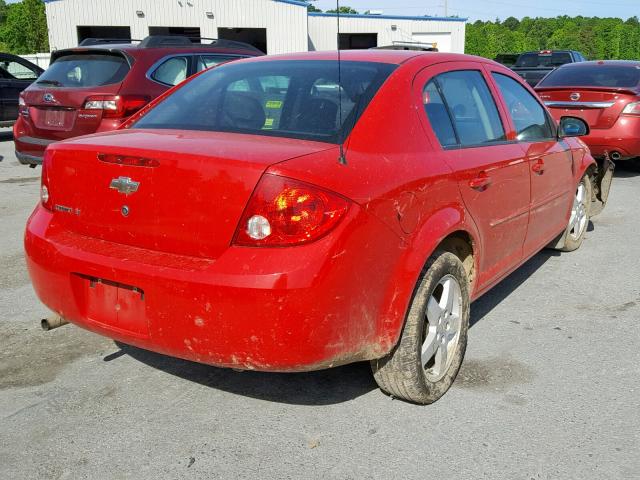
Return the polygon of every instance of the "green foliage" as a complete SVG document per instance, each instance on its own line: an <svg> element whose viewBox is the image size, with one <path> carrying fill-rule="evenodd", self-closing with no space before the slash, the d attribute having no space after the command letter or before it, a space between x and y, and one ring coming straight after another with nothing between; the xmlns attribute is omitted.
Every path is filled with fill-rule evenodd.
<svg viewBox="0 0 640 480"><path fill-rule="evenodd" d="M351 7L347 6L342 6L338 9L334 9L328 10L325 12L330 13L351 14L358 14L358 11L357 11Z"/></svg>
<svg viewBox="0 0 640 480"><path fill-rule="evenodd" d="M44 52L49 51L48 38L48 33L44 3L40 0L24 0L20 2L7 5L4 0L0 0L0 49L17 54L24 54Z"/></svg>
<svg viewBox="0 0 640 480"><path fill-rule="evenodd" d="M526 17L521 20L511 17L503 21L486 22L478 21L466 25L466 53L492 58L501 53L518 53L530 50L555 49L565 49L581 51L588 59L640 59L640 22L636 16L625 21L619 18L579 17L560 16L555 18L534 18Z"/></svg>
<svg viewBox="0 0 640 480"><path fill-rule="evenodd" d="M308 7L308 12L321 12L323 11L310 3L308 3L307 9ZM315 0L305 0L308 2L317 1Z"/></svg>

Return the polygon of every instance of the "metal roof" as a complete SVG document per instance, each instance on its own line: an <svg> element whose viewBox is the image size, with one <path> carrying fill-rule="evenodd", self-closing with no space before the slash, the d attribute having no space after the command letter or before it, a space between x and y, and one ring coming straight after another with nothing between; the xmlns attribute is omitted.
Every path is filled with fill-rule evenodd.
<svg viewBox="0 0 640 480"><path fill-rule="evenodd" d="M376 19L410 20L417 21L441 21L462 22L466 22L469 18L449 17L423 16L411 16L389 15L352 14L339 14L340 18ZM308 16L327 17L337 17L338 13L314 12L309 12Z"/></svg>

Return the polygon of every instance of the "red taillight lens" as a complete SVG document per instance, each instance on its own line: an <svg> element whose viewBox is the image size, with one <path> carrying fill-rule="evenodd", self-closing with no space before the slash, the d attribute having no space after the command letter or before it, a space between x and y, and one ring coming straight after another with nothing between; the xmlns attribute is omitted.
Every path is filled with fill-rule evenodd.
<svg viewBox="0 0 640 480"><path fill-rule="evenodd" d="M18 108L19 114L25 116L29 116L29 109L27 105L24 97L24 93L20 93L19 98L18 104Z"/></svg>
<svg viewBox="0 0 640 480"><path fill-rule="evenodd" d="M86 98L84 106L85 110L103 110L103 118L124 118L128 117L142 108L149 102L149 98L140 96L93 96Z"/></svg>
<svg viewBox="0 0 640 480"><path fill-rule="evenodd" d="M53 211L51 195L50 183L48 173L52 157L52 155L49 150L46 150L44 156L42 165L41 178L41 186L40 199L43 206L48 210Z"/></svg>
<svg viewBox="0 0 640 480"><path fill-rule="evenodd" d="M270 174L266 174L262 177L247 206L236 232L234 243L238 245L251 246L288 246L311 242L323 236L336 226L345 215L349 207L349 201L339 195L303 182Z"/></svg>
<svg viewBox="0 0 640 480"><path fill-rule="evenodd" d="M629 103L624 109L622 113L624 115L640 115L640 102L632 102L634 103Z"/></svg>

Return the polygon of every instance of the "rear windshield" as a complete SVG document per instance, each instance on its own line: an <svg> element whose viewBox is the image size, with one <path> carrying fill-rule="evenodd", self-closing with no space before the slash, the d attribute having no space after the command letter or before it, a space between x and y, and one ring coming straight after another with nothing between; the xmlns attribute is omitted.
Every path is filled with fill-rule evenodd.
<svg viewBox="0 0 640 480"><path fill-rule="evenodd" d="M226 64L204 73L168 97L138 121L132 128L198 130L257 134L338 143L348 135L359 117L382 84L394 69L395 65L364 62L341 62L340 83L337 61L263 61Z"/></svg>
<svg viewBox="0 0 640 480"><path fill-rule="evenodd" d="M514 67L536 68L539 67L556 67L573 61L569 52L554 52L550 54L534 53L528 53L520 55Z"/></svg>
<svg viewBox="0 0 640 480"><path fill-rule="evenodd" d="M93 87L119 83L125 78L130 68L128 63L123 56L110 54L72 54L60 57L40 76L37 83L63 87Z"/></svg>
<svg viewBox="0 0 640 480"><path fill-rule="evenodd" d="M598 87L621 88L632 88L638 86L640 82L640 67L634 65L624 66L595 65L591 66L586 66L561 68L556 70L547 76L544 81L539 84L540 87Z"/></svg>

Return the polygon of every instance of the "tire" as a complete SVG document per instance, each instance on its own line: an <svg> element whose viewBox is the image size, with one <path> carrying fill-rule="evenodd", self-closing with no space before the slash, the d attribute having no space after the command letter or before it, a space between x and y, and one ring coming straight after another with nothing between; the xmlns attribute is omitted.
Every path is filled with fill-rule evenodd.
<svg viewBox="0 0 640 480"><path fill-rule="evenodd" d="M576 251L581 246L585 236L589 222L592 199L592 191L593 189L590 177L585 174L582 178L576 189L576 193L569 222L567 226L566 237L564 245L560 250L566 252Z"/></svg>
<svg viewBox="0 0 640 480"><path fill-rule="evenodd" d="M466 348L469 322L469 282L463 265L457 256L451 253L439 251L428 260L410 305L401 338L392 352L384 358L371 361L374 378L381 389L392 396L419 404L431 404L443 396L451 386L456 377L461 366ZM448 347L442 347L441 336L444 336ZM422 349L428 345L427 352L423 361ZM448 304L444 298L451 299ZM444 362L444 353L448 354ZM446 307L443 312L441 304Z"/></svg>

